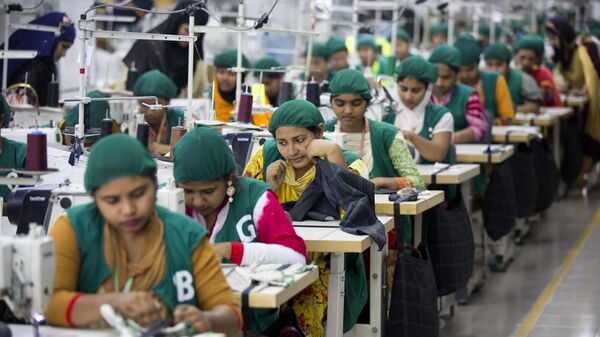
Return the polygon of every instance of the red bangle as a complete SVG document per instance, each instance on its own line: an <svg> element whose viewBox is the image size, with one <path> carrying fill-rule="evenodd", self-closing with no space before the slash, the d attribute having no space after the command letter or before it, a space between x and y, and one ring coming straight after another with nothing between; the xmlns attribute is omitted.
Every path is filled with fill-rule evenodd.
<svg viewBox="0 0 600 337"><path fill-rule="evenodd" d="M396 182L398 186L398 190L403 189L405 186L405 179L401 177L395 177Z"/></svg>
<svg viewBox="0 0 600 337"><path fill-rule="evenodd" d="M70 301L67 307L66 314L66 321L70 328L71 327L75 327L73 323L72 324L71 316L75 303L80 297L84 295L83 293L77 293Z"/></svg>

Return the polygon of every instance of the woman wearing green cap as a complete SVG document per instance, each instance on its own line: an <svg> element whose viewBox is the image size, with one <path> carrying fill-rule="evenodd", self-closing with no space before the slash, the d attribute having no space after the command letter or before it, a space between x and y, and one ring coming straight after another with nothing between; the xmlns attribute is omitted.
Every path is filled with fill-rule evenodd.
<svg viewBox="0 0 600 337"><path fill-rule="evenodd" d="M325 158L331 162L347 168L356 173L366 174L366 165L352 153L344 153L338 144L323 139L324 121L320 111L310 102L303 100L293 100L285 103L277 109L270 120L269 129L275 139L266 141L252 157L245 168L244 175L266 181L275 192L280 203L296 202L316 176L315 157ZM323 322L327 305L327 286L329 272L327 255L319 253L308 253L309 259L319 265L320 277L321 282L316 282L306 291L295 298L293 302L293 307L301 327L308 336L324 336ZM350 330L355 323L367 299L364 263L361 255L347 254L346 263L345 298L352 306L344 305L344 332Z"/></svg>
<svg viewBox="0 0 600 337"><path fill-rule="evenodd" d="M439 23L432 26L431 27L429 32L430 40L431 43L434 48L441 44L443 44L447 43L448 32L448 28L446 24L442 23Z"/></svg>
<svg viewBox="0 0 600 337"><path fill-rule="evenodd" d="M90 127L100 129L102 120L106 118L110 118L110 107L107 101L93 101L89 103L90 105ZM73 127L79 122L79 104L77 104L66 113L63 120L59 126L63 131L65 127ZM103 98L104 96L100 91L96 90L89 92L87 96L91 98ZM85 146L91 146L99 137L86 137L84 142ZM65 134L64 139L64 144L71 145L73 137ZM117 133L117 129L113 121L113 133Z"/></svg>
<svg viewBox="0 0 600 337"><path fill-rule="evenodd" d="M545 49L543 37L535 35L528 35L518 39L513 46L515 54L515 62L520 68L524 72L530 75L534 78L541 90L544 102L543 106L550 107L554 107L563 106L560 97L560 93L554 81L552 71L544 65L544 49Z"/></svg>
<svg viewBox="0 0 600 337"><path fill-rule="evenodd" d="M184 112L178 109L149 107L156 104L155 99L145 99L139 101L139 111L144 114L144 119L150 126L150 132L148 146L151 153L163 155L170 151L171 128L184 124ZM171 99L176 97L177 93L177 87L172 80L158 70L152 70L145 73L136 80L133 89L134 96L156 96L160 105L168 105Z"/></svg>
<svg viewBox="0 0 600 337"><path fill-rule="evenodd" d="M453 115L454 123L454 128L453 143L471 143L483 140L487 130L488 124L487 118L481 100L477 91L471 87L458 83L458 75L461 65L460 53L458 49L447 44L443 44L437 46L432 52L429 58L429 62L437 65L437 80L433 86L431 98L431 103L433 104L447 107Z"/></svg>
<svg viewBox="0 0 600 337"><path fill-rule="evenodd" d="M223 137L212 128L200 127L189 132L179 141L174 150L175 159L173 172L176 183L185 190L186 212L209 230L211 242L218 242L214 248L222 257L241 265L249 265L260 260L264 263L305 263L306 246L301 238L297 236L287 216L279 203L276 196L263 181L243 177L238 178L235 173L235 162L232 152ZM203 160L197 161L199 154Z"/></svg>
<svg viewBox="0 0 600 337"><path fill-rule="evenodd" d="M460 51L461 63L461 67L459 73L459 79L460 83L470 86L478 91L487 113L498 119L508 119L514 117L514 110L506 80L503 76L497 73L479 69L481 49L480 44L471 34L462 34L455 42L453 46Z"/></svg>
<svg viewBox="0 0 600 337"><path fill-rule="evenodd" d="M337 118L326 122L325 131L334 131L336 124L346 135L346 141L347 149L359 155L362 160L366 163L369 170L369 176L377 189L390 189L397 190L406 187L414 187L418 189L424 189L423 181L416 168L404 139L395 127L386 123L376 121L365 118L365 114L369 103L372 98L367 80L359 71L347 69L339 72L334 78L330 85L331 97L331 104Z"/></svg>
<svg viewBox="0 0 600 337"><path fill-rule="evenodd" d="M348 50L344 38L337 36L332 36L327 41L326 45L329 50L330 54L329 63L330 69L335 73L344 69L349 68L348 57Z"/></svg>
<svg viewBox="0 0 600 337"><path fill-rule="evenodd" d="M512 101L516 112L529 113L538 113L543 103L542 94L535 80L527 74L521 71L510 68L510 62L512 58L512 54L510 50L505 44L499 43L493 43L484 50L484 59L486 64L486 68L490 71L499 73L506 79Z"/></svg>
<svg viewBox="0 0 600 337"><path fill-rule="evenodd" d="M398 92L400 99L400 108L393 121L387 120L401 130L406 140L414 146L418 153L420 163L452 162L450 147L454 125L452 114L447 108L430 104L431 87L437 80L437 67L418 56L410 56L396 68Z"/></svg>
<svg viewBox="0 0 600 337"><path fill-rule="evenodd" d="M379 48L376 43L375 38L371 35L366 35L359 38L357 42L356 48L361 62L356 68L357 70L366 71L368 68L371 75L377 75L381 73L382 69L381 64L379 58Z"/></svg>
<svg viewBox="0 0 600 337"><path fill-rule="evenodd" d="M224 138L212 128L200 127L187 133L177 144L174 150L175 159L173 173L176 183L184 189L186 213L208 230L211 243L219 256L237 265L251 265L255 263L304 264L306 260L306 247L304 241L295 232L289 219L275 195L265 182L249 178L236 176L234 157ZM252 327L259 333L263 333L277 318L277 311L255 311ZM198 156L202 156L202 161L197 160Z"/></svg>
<svg viewBox="0 0 600 337"><path fill-rule="evenodd" d="M311 61L310 68L309 79L314 79L317 83L321 83L325 81L330 81L331 78L329 69L328 68L328 61L330 57L330 53L329 49L325 43L319 42L314 42L312 48ZM302 73L301 78L304 79L304 73ZM306 56L308 51L308 50L304 52Z"/></svg>
<svg viewBox="0 0 600 337"><path fill-rule="evenodd" d="M415 165L403 136L393 125L368 119L365 116L368 105L372 97L367 80L359 71L348 69L340 72L336 75L330 85L331 103L337 118L326 122L325 127L326 131L334 131L337 125L340 131L345 133L346 149L358 154L368 167L370 180L374 183L376 189L382 189L399 190L406 187L413 187L419 190L425 189L424 183ZM391 249L396 249L396 233L393 229L389 236L388 244ZM402 242L410 242L410 232L406 232Z"/></svg>
<svg viewBox="0 0 600 337"><path fill-rule="evenodd" d="M4 137L0 137L0 167L5 168L20 169L25 166L26 152L26 144L8 139ZM11 114L10 108L3 95L0 95L0 107L2 111L0 113L0 124L3 128L7 128L9 125ZM6 205L11 191L6 185L0 185L0 197L2 197L4 201L4 205ZM6 176L9 172L0 172L0 176Z"/></svg>
<svg viewBox="0 0 600 337"><path fill-rule="evenodd" d="M278 106L278 97L280 89L280 85L283 79L285 73L269 71L270 70L281 67L281 65L278 61L271 57L265 56L258 60L254 66L255 69L261 69L254 72L254 76L265 86L265 91L267 98L267 104L276 107ZM257 125L256 121L252 121Z"/></svg>
<svg viewBox="0 0 600 337"><path fill-rule="evenodd" d="M398 27L396 34L396 45L395 52L394 56L386 58L384 64L382 73L390 76L394 75L394 71L395 67L399 65L406 57L410 56L410 50L412 39L411 35L402 27Z"/></svg>
<svg viewBox="0 0 600 337"><path fill-rule="evenodd" d="M216 56L213 62L216 69L213 81L216 85L216 89L214 92L214 100L216 119L223 122L229 122L233 120L234 107L234 103L236 96L237 82L236 84L237 74L234 72L227 69L237 66L237 49L233 48L225 49L225 50ZM244 54L242 54L242 67L246 68L250 68L250 63ZM247 73L242 73L242 81L243 83Z"/></svg>
<svg viewBox="0 0 600 337"><path fill-rule="evenodd" d="M221 270L219 260L215 254L204 229L191 219L156 205L156 164L147 150L135 139L123 134L107 136L95 144L89 157L84 178L85 189L93 196L94 202L71 208L57 219L50 229L50 235L54 238L57 276L45 318L53 325L77 327L97 326L102 323L101 304L110 304L118 313L146 327L172 315L176 322L183 321L193 326L197 332L214 331L232 334L239 330L241 323L238 307Z"/></svg>

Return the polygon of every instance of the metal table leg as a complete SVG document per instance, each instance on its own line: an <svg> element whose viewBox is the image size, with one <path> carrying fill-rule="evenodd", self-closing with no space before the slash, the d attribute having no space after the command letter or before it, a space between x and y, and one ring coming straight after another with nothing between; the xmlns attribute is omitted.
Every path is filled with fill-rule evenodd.
<svg viewBox="0 0 600 337"><path fill-rule="evenodd" d="M328 301L327 314L326 337L341 337L343 333L344 294L345 269L344 260L344 253L330 253L330 270L328 286Z"/></svg>

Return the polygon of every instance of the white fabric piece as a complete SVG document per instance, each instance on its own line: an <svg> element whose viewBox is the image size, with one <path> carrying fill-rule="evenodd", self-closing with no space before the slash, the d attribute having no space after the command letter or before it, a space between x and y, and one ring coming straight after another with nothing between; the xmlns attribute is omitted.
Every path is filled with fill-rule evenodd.
<svg viewBox="0 0 600 337"><path fill-rule="evenodd" d="M265 263L294 264L298 263L303 264L307 262L304 256L290 248L277 244L268 244L253 242L251 243L243 243L244 247L244 252L241 265L244 266L250 265L256 262L261 264Z"/></svg>

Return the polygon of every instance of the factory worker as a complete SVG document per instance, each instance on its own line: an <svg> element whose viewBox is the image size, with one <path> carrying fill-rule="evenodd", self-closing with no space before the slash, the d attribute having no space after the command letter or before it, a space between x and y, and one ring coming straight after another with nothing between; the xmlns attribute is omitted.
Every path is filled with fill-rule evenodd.
<svg viewBox="0 0 600 337"><path fill-rule="evenodd" d="M315 157L326 158L328 161L360 174L366 172L366 164L351 153L344 153L336 143L323 139L324 120L319 110L310 102L303 100L293 100L285 103L277 109L270 120L269 129L275 139L266 141L251 158L245 168L244 175L258 179L265 180L276 194L280 203L296 202L316 175ZM323 321L327 306L327 282L329 271L327 266L329 259L326 255L319 253L308 253L309 259L318 265L322 282L316 282L305 292L293 299L293 307L301 327L306 334L312 336L324 336ZM361 255L346 254L345 302L353 304L344 306L344 332L348 331L355 323L367 300L364 262Z"/></svg>
<svg viewBox="0 0 600 337"><path fill-rule="evenodd" d="M430 34L430 41L432 45L434 48L441 44L443 44L447 43L448 29L447 25L443 23L439 23L434 25L430 28L429 36Z"/></svg>
<svg viewBox="0 0 600 337"><path fill-rule="evenodd" d="M431 89L437 78L437 67L418 56L411 56L402 63L396 69L398 88L401 106L393 121L394 125L401 130L406 140L412 144L420 154L420 163L447 162L450 158L450 147L454 124L452 114L446 107L437 106L430 103Z"/></svg>
<svg viewBox="0 0 600 337"><path fill-rule="evenodd" d="M44 106L47 104L48 84L53 78L58 80L57 62L64 57L73 44L76 35L75 26L65 12L50 12L28 23L34 25L49 26L55 28L59 28L59 32L58 36L51 32L38 31L18 29L11 35L9 41L9 50L33 50L37 52L36 58L30 59L12 59L8 61L7 78L7 86L9 87L14 84L25 83L31 85L36 92L38 98L37 105ZM5 48L2 43L0 49Z"/></svg>
<svg viewBox="0 0 600 337"><path fill-rule="evenodd" d="M496 72L504 76L508 86L515 111L525 113L539 113L539 108L543 105L543 100L541 92L535 80L529 75L519 70L509 68L512 55L510 50L505 44L499 43L493 43L484 50L484 58L488 71Z"/></svg>
<svg viewBox="0 0 600 337"><path fill-rule="evenodd" d="M130 69L135 68L139 75L154 69L159 70L171 79L177 87L176 96L188 85L188 55L189 45L188 41L180 41L136 40L123 60L124 64ZM149 33L180 35L189 36L189 16L193 14L196 26L207 24L209 16L200 6L195 6L192 10L172 13L157 26L150 30ZM196 33L195 35L193 63L195 69L193 83L204 84L203 78L205 70L203 61L204 57L203 46L204 33ZM192 4L193 0L179 0L173 10L177 11L185 9Z"/></svg>
<svg viewBox="0 0 600 337"><path fill-rule="evenodd" d="M478 91L486 112L496 119L500 118L505 119L514 118L514 112L509 90L505 78L500 74L483 70L479 70L480 54L481 53L480 44L472 35L466 34L462 34L453 45L460 51L461 57L461 67L459 73L459 79L460 83L470 86Z"/></svg>
<svg viewBox="0 0 600 337"><path fill-rule="evenodd" d="M5 168L21 169L25 166L26 152L26 144L8 139L4 137L0 137L0 167ZM11 114L10 108L3 95L0 95L0 107L2 110L0 114L0 124L3 128L7 128L9 125ZM11 192L7 185L0 185L0 196L3 200L5 206L8 201L8 199ZM0 172L0 176L5 177L9 172Z"/></svg>
<svg viewBox="0 0 600 337"><path fill-rule="evenodd" d="M152 108L146 105L155 105L156 101L152 98L139 101L139 111L144 114L144 119L150 126L150 132L148 146L150 152L153 153L163 155L170 151L171 128L184 124L184 114L182 110L170 108ZM171 99L177 96L177 88L174 82L158 70L152 70L145 73L136 80L133 89L134 96L157 96L159 105L168 105Z"/></svg>
<svg viewBox="0 0 600 337"><path fill-rule="evenodd" d="M259 59L254 66L255 69L261 69L254 72L254 76L261 81L262 84L264 84L267 101L267 103L275 107L278 106L278 97L281 83L285 74L284 72L276 72L268 71L274 68L279 68L282 66L278 61L271 57L264 57Z"/></svg>
<svg viewBox="0 0 600 337"><path fill-rule="evenodd" d="M420 191L426 188L418 171L402 134L393 125L365 118L367 108L372 98L367 80L358 70L346 69L338 73L330 84L331 98L331 104L337 118L326 122L325 127L326 131L335 131L336 124L346 135L345 144L346 149L356 153L367 165L370 179L375 185L375 189L383 189L398 190L408 187L413 187ZM395 230L391 230L388 242L389 247L393 249L397 247ZM403 242L409 242L411 233L406 231Z"/></svg>
<svg viewBox="0 0 600 337"><path fill-rule="evenodd" d="M332 36L327 41L326 45L329 50L330 54L329 61L329 66L333 75L337 72L341 70L349 68L348 56L348 50L346 46L345 41L342 37L336 36Z"/></svg>
<svg viewBox="0 0 600 337"><path fill-rule="evenodd" d="M52 226L49 233L54 239L56 262L56 278L46 316L49 323L56 326L87 327L97 326L103 320L99 310L102 304L108 303L119 313L145 327L172 316L175 322L183 321L193 326L197 332L212 331L233 335L241 326L239 308L221 270L219 259L209 241L207 231L191 219L156 205L157 182L156 177L156 165L150 154L136 139L123 134L107 136L95 144L89 157L84 177L85 190L93 196L93 202L68 209Z"/></svg>
<svg viewBox="0 0 600 337"><path fill-rule="evenodd" d="M553 61L557 64L557 69L569 85L570 94L585 95L589 96L589 102L583 111L583 120L585 120L582 137L584 158L583 163L582 174L589 172L593 163L600 159L600 64L597 58L597 51L595 45L585 45L585 39L577 40L575 31L567 18L558 16L547 20L545 24L546 34L554 51ZM581 174L578 182L583 180ZM592 57L595 53L596 57Z"/></svg>
<svg viewBox="0 0 600 337"><path fill-rule="evenodd" d="M544 42L543 37L534 35L529 35L518 39L513 46L513 50L515 54L515 62L520 68L524 72L532 76L537 83L541 91L544 101L543 106L550 107L554 107L563 106L560 97L560 93L554 81L552 71L544 65Z"/></svg>
<svg viewBox="0 0 600 337"><path fill-rule="evenodd" d="M311 60L310 69L309 80L313 79L320 84L325 81L330 81L332 76L328 68L328 61L330 57L330 52L326 44L319 42L314 42L312 48ZM308 49L305 53L305 56L308 52ZM302 76L303 79L303 73Z"/></svg>
<svg viewBox="0 0 600 337"><path fill-rule="evenodd" d="M381 62L379 59L379 48L376 43L375 38L371 35L364 35L358 39L356 47L360 61L359 65L355 68L364 72L367 68L370 69L370 74L375 75L379 74L383 71Z"/></svg>
<svg viewBox="0 0 600 337"><path fill-rule="evenodd" d="M233 121L235 107L234 105L236 97L236 82L237 76L235 72L228 70L228 68L237 67L237 49L231 48L230 49L226 49L215 57L213 63L216 68L214 78L214 82L216 82L216 89L213 87L214 93L215 118L220 121L225 122ZM250 68L250 63L244 54L242 54L242 67L246 68ZM242 82L244 82L246 73L242 73Z"/></svg>
<svg viewBox="0 0 600 337"><path fill-rule="evenodd" d="M110 118L110 107L107 101L90 101L90 128L96 128L100 129L101 127L102 120L106 118ZM77 104L65 113L63 120L59 126L63 131L65 127L73 127L79 122L79 104ZM88 93L86 97L95 98L100 98L105 97L99 90L95 90ZM85 138L85 146L91 146L98 138L97 136ZM64 145L71 145L73 137L69 135L64 135ZM113 133L117 133L119 131L117 125L113 122Z"/></svg>
<svg viewBox="0 0 600 337"><path fill-rule="evenodd" d="M400 106L393 121L387 120L395 125L402 133L404 137L415 149L418 154L416 161L422 164L429 164L438 162L450 164L454 163L454 150L451 142L454 129L453 115L446 107L434 105L430 103L432 93L431 89L437 79L437 67L419 56L410 56L401 63L396 69L398 92L400 99ZM447 186L443 188L448 199L453 198L456 192L456 186Z"/></svg>
<svg viewBox="0 0 600 337"><path fill-rule="evenodd" d="M394 56L389 57L385 59L385 64L384 69L381 73L392 76L394 74L394 70L406 57L410 56L410 50L412 38L408 32L402 27L398 27L396 33L396 46Z"/></svg>
<svg viewBox="0 0 600 337"><path fill-rule="evenodd" d="M487 131L488 123L487 118L478 92L474 89L468 86L458 83L458 75L461 65L460 51L454 47L446 44L436 46L429 58L429 62L437 65L437 79L432 89L432 93L430 103L437 105L444 106L449 109L453 116L454 124L454 128L453 143L470 143L482 141Z"/></svg>
<svg viewBox="0 0 600 337"><path fill-rule="evenodd" d="M404 139L397 129L390 124L367 119L365 115L369 103L372 98L367 80L359 71L348 69L339 72L334 78L330 85L331 97L331 104L337 118L326 122L325 131L334 131L336 124L346 135L346 149L355 153L366 163L369 171L369 176L377 189L392 189L397 190L406 187L425 188L422 179L416 168Z"/></svg>
<svg viewBox="0 0 600 337"><path fill-rule="evenodd" d="M199 127L187 133L177 144L174 150L175 159L173 173L176 183L184 189L186 213L208 230L211 242L217 255L235 264L248 266L257 263L302 264L306 263L306 247L304 241L296 234L288 217L276 196L263 181L237 176L235 170L236 166L232 152L223 137L213 129L208 127ZM277 318L277 311L269 310L253 311L252 326L256 333L263 333Z"/></svg>

